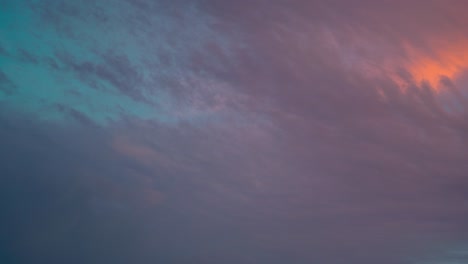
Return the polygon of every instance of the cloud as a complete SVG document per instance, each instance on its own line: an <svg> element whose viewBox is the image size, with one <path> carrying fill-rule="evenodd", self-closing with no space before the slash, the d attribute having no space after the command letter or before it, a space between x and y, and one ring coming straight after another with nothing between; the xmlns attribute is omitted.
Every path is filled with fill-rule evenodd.
<svg viewBox="0 0 468 264"><path fill-rule="evenodd" d="M56 6L52 10L49 2L39 10L55 13L57 30L85 47L85 56L75 55L70 47L52 52L57 72L77 77L87 88L71 89L84 98L91 98L96 90L104 90L94 102L112 97L112 91L138 102L125 104L121 98L106 108L118 105L133 115L122 115L110 122L93 125L96 118L81 109L76 101L60 100L55 109L81 122L39 120L34 113L24 114L10 110L1 115L2 158L2 206L8 217L1 220L2 244L8 245L7 255L26 263L34 258L50 263L77 262L149 263L160 262L191 263L369 263L407 264L464 258L449 251L467 244L467 151L465 30L467 25L464 2L423 1L362 1L358 3L346 1L197 1L189 5L182 1L115 1L109 8ZM159 114L151 116L132 110L142 102ZM36 213L41 221L31 223L26 220ZM97 31L92 31L88 21L96 22ZM61 30L68 27L75 29L67 33Z"/></svg>
<svg viewBox="0 0 468 264"><path fill-rule="evenodd" d="M10 80L6 74L1 71L0 72L0 91L4 92L2 93L8 96L9 95L13 94L16 90L17 88L15 84Z"/></svg>

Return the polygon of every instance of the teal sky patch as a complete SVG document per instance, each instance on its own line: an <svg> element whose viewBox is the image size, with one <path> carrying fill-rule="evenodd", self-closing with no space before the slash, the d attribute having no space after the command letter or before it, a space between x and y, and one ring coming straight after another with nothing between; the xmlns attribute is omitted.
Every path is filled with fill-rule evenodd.
<svg viewBox="0 0 468 264"><path fill-rule="evenodd" d="M195 75L189 68L191 57L194 51L204 52L206 43L219 40L223 42L210 27L210 19L194 6L186 6L178 17L162 6L151 6L151 12L124 1L107 1L96 3L92 1L47 1L3 1L0 10L0 83L0 101L14 108L35 114L42 119L62 120L70 117L70 113L79 113L94 122L102 124L126 116L170 122L181 119L180 112L193 113L191 106L201 101L194 102L193 98L181 101L174 97L173 86L179 86L188 94L204 88L188 85L186 80L193 79Z"/></svg>

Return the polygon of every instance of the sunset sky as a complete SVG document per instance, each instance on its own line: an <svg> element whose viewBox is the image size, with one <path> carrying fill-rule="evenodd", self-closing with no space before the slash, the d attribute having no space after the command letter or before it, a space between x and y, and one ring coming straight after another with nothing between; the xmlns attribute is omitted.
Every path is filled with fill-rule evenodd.
<svg viewBox="0 0 468 264"><path fill-rule="evenodd" d="M0 263L97 264L151 264L156 263L195 264L468 264L468 1L460 0L19 0L0 0L0 223Z"/></svg>

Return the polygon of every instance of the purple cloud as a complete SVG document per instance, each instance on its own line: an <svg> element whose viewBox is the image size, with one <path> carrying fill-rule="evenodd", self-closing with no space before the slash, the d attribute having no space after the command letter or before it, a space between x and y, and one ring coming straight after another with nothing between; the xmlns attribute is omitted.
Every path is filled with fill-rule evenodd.
<svg viewBox="0 0 468 264"><path fill-rule="evenodd" d="M158 9L148 1L127 1L143 18L134 17L129 26L137 28L138 40L163 39L154 50L145 45L146 60L139 61L124 54L95 52L98 62L82 61L70 56L57 56L60 65L90 83L94 80L105 80L120 93L142 103L163 91L168 91L165 113L174 119L147 119L130 116L99 126L71 106L56 107L79 122L48 123L13 111L1 115L0 135L5 145L0 154L6 162L2 166L4 200L17 201L17 205L1 204L10 217L0 221L1 231L6 234L0 245L8 245L8 256L26 263L34 258L50 263L75 262L151 263L158 262L191 263L378 263L393 264L440 263L466 260L468 167L466 91L468 59L465 55L466 4L461 1L359 1L220 1L203 0L189 6L183 1L159 1L157 7L166 8L172 30L187 27L196 20L189 9L210 22L193 25L198 35L168 33L163 26L157 30L142 27ZM58 16L85 19L78 11L61 7L55 11ZM44 225L24 220L37 214ZM221 37L211 40L213 31ZM35 207L46 206L43 213ZM41 230L50 230L48 237Z"/></svg>

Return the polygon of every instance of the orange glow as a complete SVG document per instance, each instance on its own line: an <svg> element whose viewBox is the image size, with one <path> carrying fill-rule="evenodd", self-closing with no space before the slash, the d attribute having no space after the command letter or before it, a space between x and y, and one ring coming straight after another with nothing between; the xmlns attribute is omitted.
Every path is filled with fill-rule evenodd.
<svg viewBox="0 0 468 264"><path fill-rule="evenodd" d="M436 91L440 91L440 87L439 83L441 77L445 76L451 79L457 78L457 77L464 69L468 68L468 42L464 42L453 45L447 45L443 48L437 49L429 55L418 52L416 49L407 47L407 51L412 61L407 66L410 73L418 84L424 81L428 82Z"/></svg>

